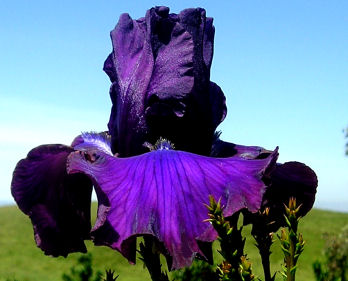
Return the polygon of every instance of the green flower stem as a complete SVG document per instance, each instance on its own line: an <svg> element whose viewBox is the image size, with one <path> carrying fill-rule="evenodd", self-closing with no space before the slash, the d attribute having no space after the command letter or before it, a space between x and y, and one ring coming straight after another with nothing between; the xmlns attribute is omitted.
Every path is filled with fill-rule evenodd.
<svg viewBox="0 0 348 281"><path fill-rule="evenodd" d="M284 254L284 260L285 266L282 273L284 280L289 281L295 281L295 276L297 267L297 263L298 259L304 248L304 242L301 234L297 234L298 224L300 217L297 216L300 206L298 208L296 205L296 199L292 198L289 201L289 205L285 207L286 212L285 216L285 220L287 225L287 229L283 228L279 237L281 244L282 250Z"/></svg>
<svg viewBox="0 0 348 281"><path fill-rule="evenodd" d="M150 274L152 280L155 281L169 281L168 276L166 273L162 272L161 268L160 257L159 251L156 248L156 242L153 237L148 236L144 236L144 243L140 243L140 248L139 252L141 256L141 258L140 258L144 263Z"/></svg>
<svg viewBox="0 0 348 281"><path fill-rule="evenodd" d="M270 268L270 257L271 253L270 248L273 242L272 237L271 235L267 233L262 237L255 238L257 242L258 247L261 258L264 274L265 281L274 281L274 276L272 279Z"/></svg>
<svg viewBox="0 0 348 281"><path fill-rule="evenodd" d="M243 253L244 251L245 239L241 236L242 228L238 229L237 222L238 222L239 212L228 218L225 218L223 214L223 207L220 202L221 201L216 202L213 197L210 197L210 205L207 207L209 211L209 220L212 225L218 234L218 239L221 248L219 252L225 260L218 266L219 277L221 281L251 281L255 279L251 269L251 264Z"/></svg>
<svg viewBox="0 0 348 281"><path fill-rule="evenodd" d="M295 256L295 248L296 240L296 236L295 234L290 232L289 239L290 237L290 254L287 260L286 259L287 266L286 264L287 272L287 281L295 281L295 267L296 263L294 258Z"/></svg>
<svg viewBox="0 0 348 281"><path fill-rule="evenodd" d="M270 249L273 242L273 234L268 227L271 223L269 220L269 208L264 209L266 210L253 215L256 216L256 220L254 221L251 233L254 238L256 242L256 247L258 248L261 258L264 273L265 281L275 281L275 274L271 277L270 262L270 257L271 253Z"/></svg>

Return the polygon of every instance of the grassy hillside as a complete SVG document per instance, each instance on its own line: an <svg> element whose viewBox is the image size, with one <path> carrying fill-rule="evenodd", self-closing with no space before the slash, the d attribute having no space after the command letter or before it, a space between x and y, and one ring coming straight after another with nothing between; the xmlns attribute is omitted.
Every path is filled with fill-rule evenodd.
<svg viewBox="0 0 348 281"><path fill-rule="evenodd" d="M45 256L36 246L33 239L33 233L31 224L29 218L20 212L17 207L13 206L0 208L0 280L14 280L15 278L20 281L59 281L64 272L68 272L71 266L76 264L77 259L81 254L72 254L65 258L53 258ZM304 252L299 261L300 265L297 280L302 281L309 281L314 280L311 267L312 262L321 257L324 241L322 238L322 233L327 232L337 232L344 226L348 224L348 214L332 212L320 210L312 210L302 221L300 225L300 232L302 232L306 241L306 247ZM93 259L94 269L103 270L107 268L115 269L120 276L119 281L137 280L142 281L150 280L148 273L143 267L140 261L134 266L130 265L120 254L106 247L94 247L92 243L87 242L88 250L93 254ZM258 257L257 250L253 244L252 239L248 238L247 251L249 257L253 264L254 271L257 275L262 276L261 263ZM278 249L279 244L276 242L273 248L274 253L272 256L272 270L279 270L282 259L281 253ZM247 234L251 230L246 227L245 232ZM95 212L95 204L92 211Z"/></svg>
<svg viewBox="0 0 348 281"><path fill-rule="evenodd" d="M315 280L312 270L312 264L316 259L323 260L322 254L325 243L323 239L322 234L326 232L333 233L338 233L346 225L348 225L348 213L341 213L314 209L305 217L300 221L299 232L302 233L305 241L305 249L299 260L299 267L296 275L298 281L310 281ZM253 263L254 272L259 276L263 276L261 263L254 245L252 239L248 239L247 247L250 259ZM271 260L272 273L276 270L281 270L281 266L283 258L279 245L279 241L277 241L273 244ZM283 280L279 274L277 280Z"/></svg>

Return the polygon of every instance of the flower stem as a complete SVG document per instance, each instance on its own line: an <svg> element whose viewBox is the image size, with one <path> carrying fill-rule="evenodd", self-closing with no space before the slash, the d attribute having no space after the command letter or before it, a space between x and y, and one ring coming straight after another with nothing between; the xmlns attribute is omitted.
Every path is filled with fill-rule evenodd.
<svg viewBox="0 0 348 281"><path fill-rule="evenodd" d="M251 264L244 253L245 239L241 236L242 228L238 229L237 223L240 212L236 213L229 218L225 218L223 214L223 206L221 206L220 199L217 203L212 196L210 198L210 205L208 206L209 214L209 220L212 225L218 234L221 250L220 248L219 252L225 260L218 266L219 277L221 281L251 281L256 279L252 272Z"/></svg>
<svg viewBox="0 0 348 281"><path fill-rule="evenodd" d="M273 243L273 233L269 232L265 224L264 228L258 228L257 230L255 224L253 227L252 234L256 242L256 247L258 248L260 255L262 263L264 274L265 281L274 281L275 279L275 273L272 278L270 267L270 256L272 252L270 250L271 246Z"/></svg>
<svg viewBox="0 0 348 281"><path fill-rule="evenodd" d="M275 281L275 273L272 278L270 266L271 245L273 244L273 233L269 227L272 223L269 216L269 208L268 208L255 214L252 214L254 220L251 233L254 238L256 242L256 246L259 251L262 263L264 274L265 281Z"/></svg>
<svg viewBox="0 0 348 281"><path fill-rule="evenodd" d="M296 236L292 235L289 235L290 241L290 255L288 260L287 261L287 266L286 264L287 270L287 281L295 281L295 270L293 270L295 267L296 263L294 259L295 255L295 248L296 240Z"/></svg>
<svg viewBox="0 0 348 281"><path fill-rule="evenodd" d="M296 199L292 198L289 201L289 205L285 207L286 212L285 216L285 220L287 225L287 229L283 228L279 237L281 244L282 250L284 254L284 261L285 265L282 273L284 280L289 281L295 281L295 276L297 267L297 263L298 259L304 248L305 243L301 234L297 234L298 222L300 218L297 214L301 206L296 207Z"/></svg>
<svg viewBox="0 0 348 281"><path fill-rule="evenodd" d="M272 281L275 279L271 277L270 265L270 261L269 258L271 253L270 248L270 247L272 243L273 242L267 243L269 241L264 241L264 242L263 246L259 248L259 251L261 258L264 274L265 281Z"/></svg>
<svg viewBox="0 0 348 281"><path fill-rule="evenodd" d="M160 255L159 253L156 249L156 243L153 237L149 236L144 236L143 239L144 239L144 243L140 243L140 248L139 252L142 257L141 258L149 272L152 280L155 281L169 281L167 273L161 271Z"/></svg>

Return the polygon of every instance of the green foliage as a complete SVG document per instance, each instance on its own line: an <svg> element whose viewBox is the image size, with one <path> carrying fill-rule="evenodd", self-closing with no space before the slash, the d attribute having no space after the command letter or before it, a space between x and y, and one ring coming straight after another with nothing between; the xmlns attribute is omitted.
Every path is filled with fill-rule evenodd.
<svg viewBox="0 0 348 281"><path fill-rule="evenodd" d="M216 273L215 266L211 265L204 261L200 260L194 260L193 264L189 267L179 270L175 271L172 276L174 281L207 281L205 280L214 281L219 281L219 279Z"/></svg>
<svg viewBox="0 0 348 281"><path fill-rule="evenodd" d="M90 253L82 255L78 258L78 265L70 267L70 273L68 274L64 273L62 276L63 281L101 281L101 272L97 271L95 275L94 273L93 275L92 261L92 256Z"/></svg>
<svg viewBox="0 0 348 281"><path fill-rule="evenodd" d="M207 207L209 211L209 220L212 225L218 234L218 240L220 244L220 248L219 252L224 260L217 268L218 273L221 281L250 281L255 280L255 276L252 273L251 264L244 253L245 240L242 236L242 227L238 228L238 224L239 212L228 218L225 218L223 214L223 207L221 206L220 199L217 203L212 196L210 199L210 205Z"/></svg>
<svg viewBox="0 0 348 281"><path fill-rule="evenodd" d="M318 260L313 263L313 268L317 281L348 281L348 225L346 225L339 234L330 234L326 233L323 235L326 243L324 250L325 259L325 263L322 263Z"/></svg>
<svg viewBox="0 0 348 281"><path fill-rule="evenodd" d="M298 223L300 218L297 214L301 206L296 206L296 198L290 198L288 206L285 207L285 220L287 225L287 229L282 227L281 231L281 235L278 236L281 244L281 248L283 252L284 256L284 267L281 273L285 281L295 281L295 277L296 273L298 259L303 251L305 242L304 241L302 235L297 233L298 227Z"/></svg>
<svg viewBox="0 0 348 281"><path fill-rule="evenodd" d="M77 264L76 266L72 266L70 269L70 273L68 274L64 273L62 276L63 281L116 281L119 275L115 276L115 272L109 269L110 270L105 270L105 276L102 276L101 271L97 271L94 275L93 273L92 262L92 256L89 252L88 254L81 255L78 259Z"/></svg>
<svg viewBox="0 0 348 281"><path fill-rule="evenodd" d="M323 268L322 264L318 260L313 263L313 270L317 281L325 281L329 280L328 277L328 272L327 270Z"/></svg>

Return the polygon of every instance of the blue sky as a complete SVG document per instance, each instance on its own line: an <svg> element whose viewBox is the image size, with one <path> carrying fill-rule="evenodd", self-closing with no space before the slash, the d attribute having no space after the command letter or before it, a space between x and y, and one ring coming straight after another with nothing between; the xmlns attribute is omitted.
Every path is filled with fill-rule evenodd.
<svg viewBox="0 0 348 281"><path fill-rule="evenodd" d="M317 172L319 183L316 207L348 211L348 157L344 156L344 137L343 130L348 123L348 1L138 1L20 1L0 0L0 151L1 155L0 174L2 181L0 192L0 202L12 202L10 187L12 172L18 160L24 157L31 148L44 143L69 143L82 131L101 131L106 129L111 104L108 93L110 82L102 70L103 63L112 48L109 33L116 24L121 13L127 12L134 18L142 17L148 8L158 5L167 5L176 13L187 7L204 7L208 16L213 17L216 29L214 59L210 78L221 86L227 98L228 116L219 128L224 140L247 145L258 145L271 149L280 146L280 162L296 160L306 163Z"/></svg>

